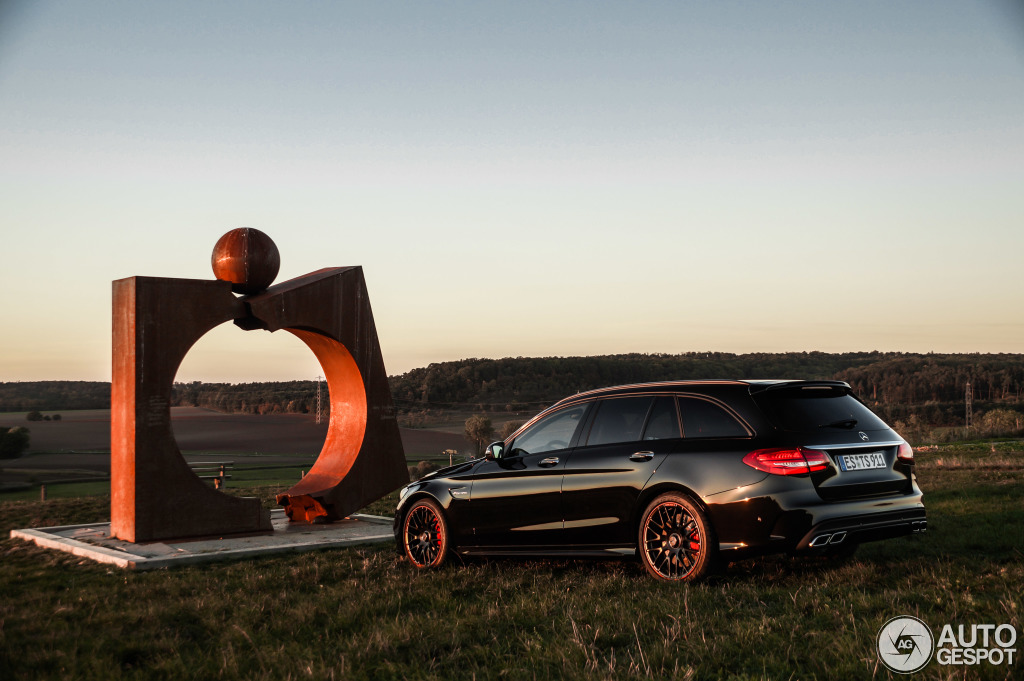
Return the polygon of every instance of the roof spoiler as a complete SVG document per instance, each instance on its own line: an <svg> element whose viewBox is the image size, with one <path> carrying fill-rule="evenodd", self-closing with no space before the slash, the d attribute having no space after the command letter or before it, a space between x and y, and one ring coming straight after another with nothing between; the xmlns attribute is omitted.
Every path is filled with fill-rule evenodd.
<svg viewBox="0 0 1024 681"><path fill-rule="evenodd" d="M790 381L783 381L772 383L767 383L751 384L749 390L749 394L756 394L764 392L809 387L821 387L842 388L848 391L852 392L851 386L847 383L843 381L829 380L794 380Z"/></svg>

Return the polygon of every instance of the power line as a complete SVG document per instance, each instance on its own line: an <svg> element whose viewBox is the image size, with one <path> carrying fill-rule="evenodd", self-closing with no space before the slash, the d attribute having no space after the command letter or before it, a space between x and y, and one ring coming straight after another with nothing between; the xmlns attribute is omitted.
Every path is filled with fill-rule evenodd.
<svg viewBox="0 0 1024 681"><path fill-rule="evenodd" d="M321 386L322 377L318 375L316 378L317 383L316 402L316 424L320 424L322 419L322 409Z"/></svg>
<svg viewBox="0 0 1024 681"><path fill-rule="evenodd" d="M969 380L966 384L965 395L965 417L966 427L969 432L972 425L973 390L971 382Z"/></svg>

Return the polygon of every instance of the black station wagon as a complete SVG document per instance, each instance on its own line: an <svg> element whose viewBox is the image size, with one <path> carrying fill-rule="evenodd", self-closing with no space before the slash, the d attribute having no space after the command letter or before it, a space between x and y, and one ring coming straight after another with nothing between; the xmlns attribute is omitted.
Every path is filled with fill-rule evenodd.
<svg viewBox="0 0 1024 681"><path fill-rule="evenodd" d="M850 554L859 543L926 531L926 515L915 476L913 448L855 396L847 383L833 381L678 381L613 387L574 395L539 413L504 442L490 444L484 458L445 468L403 487L393 526L398 547L417 569L440 565L448 554L567 556L638 556L651 576L666 580L697 580L720 564L764 553Z"/></svg>

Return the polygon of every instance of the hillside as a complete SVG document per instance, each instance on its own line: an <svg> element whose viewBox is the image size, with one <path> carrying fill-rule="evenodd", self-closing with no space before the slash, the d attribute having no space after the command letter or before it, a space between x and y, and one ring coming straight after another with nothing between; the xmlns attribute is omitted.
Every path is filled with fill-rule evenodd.
<svg viewBox="0 0 1024 681"><path fill-rule="evenodd" d="M1024 354L819 353L713 353L637 354L585 357L474 359L437 363L390 378L393 397L406 425L429 422L428 416L447 412L532 413L566 395L608 385L674 379L724 378L759 379L763 378L834 379L847 381L890 422L902 421L939 426L963 426L966 384L972 384L976 417L999 408L1015 413L1024 411ZM313 381L232 384L202 383L176 384L173 405L209 408L231 413L309 413L315 411L317 384ZM0 411L61 410L109 407L109 383L49 381L43 382L0 383ZM327 405L325 384L323 406Z"/></svg>
<svg viewBox="0 0 1024 681"><path fill-rule="evenodd" d="M576 392L609 385L645 381L717 378L755 379L778 378L801 379L837 379L849 382L865 399L883 404L919 404L963 401L967 382L971 381L976 401L1020 402L1024 394L1024 354L985 355L977 354L842 353L805 353L690 353L678 355L648 355L636 354L592 357L473 359L434 364L391 378L392 393L400 407L430 406L506 410L522 405L537 406Z"/></svg>
<svg viewBox="0 0 1024 681"><path fill-rule="evenodd" d="M740 355L725 353L689 353L677 355L655 354L632 354L607 356L483 359L471 359L434 364L391 378L392 393L399 406L472 407L483 410L512 410L523 406L536 407L577 392L610 385L663 380L746 378L833 378L839 371L866 366L896 356L877 353L834 354L814 352L810 353L759 353Z"/></svg>
<svg viewBox="0 0 1024 681"><path fill-rule="evenodd" d="M73 410L92 409L106 409L110 407L110 382L64 381L34 381L32 382L0 382L0 412Z"/></svg>

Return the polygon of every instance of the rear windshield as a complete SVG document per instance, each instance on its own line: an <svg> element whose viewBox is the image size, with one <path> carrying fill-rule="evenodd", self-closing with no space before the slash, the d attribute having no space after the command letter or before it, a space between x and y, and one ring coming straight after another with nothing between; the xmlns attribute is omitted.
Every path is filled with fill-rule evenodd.
<svg viewBox="0 0 1024 681"><path fill-rule="evenodd" d="M754 400L766 415L777 427L791 431L826 431L830 429L867 430L879 430L888 429L888 425L850 394L847 388L831 386L803 386L780 390L769 390L755 395Z"/></svg>

